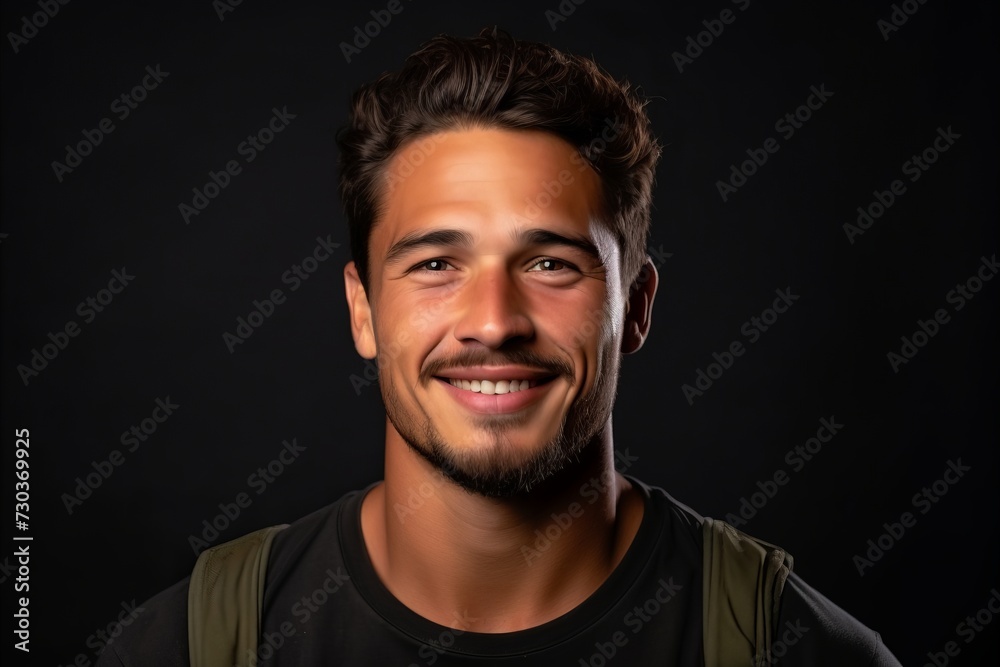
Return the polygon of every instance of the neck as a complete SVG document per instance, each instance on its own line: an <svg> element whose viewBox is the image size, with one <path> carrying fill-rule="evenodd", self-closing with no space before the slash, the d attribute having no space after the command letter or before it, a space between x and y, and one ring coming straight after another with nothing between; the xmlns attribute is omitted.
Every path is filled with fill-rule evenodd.
<svg viewBox="0 0 1000 667"><path fill-rule="evenodd" d="M452 482L418 455L387 425L385 482L367 495L362 510L362 526L365 542L377 574L392 594L411 610L441 625L476 632L507 632L537 626L572 610L596 590L619 563L636 533L644 509L641 495L615 470L610 423L571 465L526 495L500 499L471 494Z"/></svg>

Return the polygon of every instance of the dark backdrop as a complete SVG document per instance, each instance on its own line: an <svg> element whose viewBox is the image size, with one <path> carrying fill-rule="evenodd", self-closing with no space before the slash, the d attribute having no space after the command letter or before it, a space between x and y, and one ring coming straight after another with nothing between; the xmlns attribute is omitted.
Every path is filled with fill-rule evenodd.
<svg viewBox="0 0 1000 667"><path fill-rule="evenodd" d="M52 3L6 2L3 9L2 390L4 651L11 650L16 578L15 535L30 536L31 664L87 664L101 644L94 636L122 611L186 575L195 560L189 539L215 518L225 540L269 524L290 521L380 477L383 420L377 390L350 340L341 275L350 250L337 194L335 131L344 120L349 94L439 31L469 36L488 24L593 57L642 89L663 151L650 245L661 279L648 346L625 362L615 418L616 446L634 460L627 470L706 514L739 519L744 530L788 548L804 578L880 633L905 664L920 665L955 641L954 665L990 664L997 656L997 621L970 636L959 624L985 607L997 583L997 292L994 260L997 249L996 6L990 2L729 3L646 5L620 0L467 3L403 0L399 14L384 13L386 2L195 3ZM14 527L16 428L30 430L30 521L26 531ZM222 338L277 288L286 299L241 343ZM319 239L339 247L295 288L283 273L313 253ZM306 449L276 477L247 479L293 441ZM268 125L277 110L283 129L254 156L242 143ZM233 520L216 516L243 491L253 502ZM231 161L241 170L217 190L205 185ZM809 442L825 420L842 425L827 443ZM391 21L359 39L373 12ZM776 289L794 304L775 318ZM741 357L723 354L735 340L743 344ZM208 205L185 217L178 205ZM345 56L342 41L364 46Z"/></svg>

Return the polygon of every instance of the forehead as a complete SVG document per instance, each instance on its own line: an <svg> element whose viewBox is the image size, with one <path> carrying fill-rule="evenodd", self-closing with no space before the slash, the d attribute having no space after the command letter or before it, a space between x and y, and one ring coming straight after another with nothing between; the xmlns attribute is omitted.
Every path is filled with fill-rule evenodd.
<svg viewBox="0 0 1000 667"><path fill-rule="evenodd" d="M574 146L557 136L542 131L473 128L450 130L415 140L403 146L388 164L384 178L383 205L379 221L372 233L370 247L372 263L380 262L386 249L398 238L419 229L436 228L461 229L481 238L503 231L516 231L518 227L549 227L585 234L596 220L600 202L600 179Z"/></svg>

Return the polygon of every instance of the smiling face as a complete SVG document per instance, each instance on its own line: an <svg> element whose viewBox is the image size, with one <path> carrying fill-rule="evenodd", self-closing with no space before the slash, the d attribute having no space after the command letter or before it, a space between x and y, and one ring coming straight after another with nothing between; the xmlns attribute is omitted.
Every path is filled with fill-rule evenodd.
<svg viewBox="0 0 1000 667"><path fill-rule="evenodd" d="M569 143L546 132L458 128L405 145L388 165L382 211L369 239L370 283L366 293L351 262L345 271L355 344L362 357L378 358L382 396L392 431L456 482L474 492L497 498L525 492L562 468L610 427L626 309L620 274L621 251L599 218L600 178Z"/></svg>

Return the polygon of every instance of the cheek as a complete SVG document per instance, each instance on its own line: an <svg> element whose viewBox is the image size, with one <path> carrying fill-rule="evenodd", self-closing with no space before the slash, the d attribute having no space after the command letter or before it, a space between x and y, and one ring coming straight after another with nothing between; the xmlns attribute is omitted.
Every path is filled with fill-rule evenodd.
<svg viewBox="0 0 1000 667"><path fill-rule="evenodd" d="M571 320L567 319L562 321L571 321L572 323L566 330L566 344L579 354L589 357L594 355L605 337L602 324L603 315L600 309L591 307L575 313L575 317Z"/></svg>
<svg viewBox="0 0 1000 667"><path fill-rule="evenodd" d="M380 363L391 364L388 369L400 365L408 367L412 366L416 357L418 363L437 342L446 328L447 305L440 299L428 298L407 298L405 295L399 298L388 299L382 302L375 316L378 325L375 329L379 350Z"/></svg>
<svg viewBox="0 0 1000 667"><path fill-rule="evenodd" d="M402 326L408 327L418 335L424 332L431 331L441 328L443 322L447 320L456 308L460 306L464 291L462 281L454 280L443 285L403 289L393 296L391 308L395 312Z"/></svg>
<svg viewBox="0 0 1000 667"><path fill-rule="evenodd" d="M404 307L404 314L405 326L419 336L438 327L445 318L447 310L446 305L440 300L426 299L413 300Z"/></svg>
<svg viewBox="0 0 1000 667"><path fill-rule="evenodd" d="M542 321L536 321L536 330L540 338L550 341L562 351L563 356L570 360L578 373L583 372L586 376L578 378L585 384L593 384L597 373L601 372L603 354L602 350L613 336L604 313L604 306L600 300L591 295L585 298L558 300L548 299L541 305Z"/></svg>

